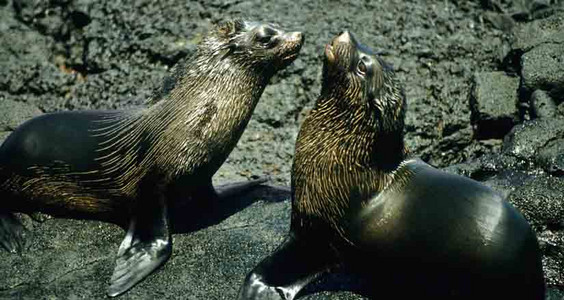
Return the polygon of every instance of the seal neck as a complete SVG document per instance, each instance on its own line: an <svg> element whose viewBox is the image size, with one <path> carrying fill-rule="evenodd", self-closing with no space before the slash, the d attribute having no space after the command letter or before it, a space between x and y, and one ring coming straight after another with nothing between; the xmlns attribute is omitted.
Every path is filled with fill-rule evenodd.
<svg viewBox="0 0 564 300"><path fill-rule="evenodd" d="M147 110L142 121L145 126L146 139L152 140L145 163L160 166L167 166L164 171L172 176L176 176L197 171L204 177L211 177L224 161L239 139L250 118L270 77L258 74L252 69L240 65L227 58L217 56L210 59L195 58L185 65L176 78L172 88L162 99Z"/></svg>
<svg viewBox="0 0 564 300"><path fill-rule="evenodd" d="M368 115L372 111L346 103L341 109L338 99L321 99L302 125L296 144L296 149L292 171L292 222L293 230L309 226L307 220L318 220L310 223L318 223L320 219L343 236L347 226L347 216L358 211L366 201L383 190L393 180L395 171L406 157L402 132L380 132L381 125L376 117Z"/></svg>

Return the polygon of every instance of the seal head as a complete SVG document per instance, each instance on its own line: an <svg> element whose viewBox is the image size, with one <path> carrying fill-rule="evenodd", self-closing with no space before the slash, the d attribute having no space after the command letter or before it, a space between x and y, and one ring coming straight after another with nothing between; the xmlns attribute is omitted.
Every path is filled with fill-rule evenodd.
<svg viewBox="0 0 564 300"><path fill-rule="evenodd" d="M325 60L323 66L323 77L321 95L317 102L324 102L324 99L332 99L347 102L340 105L347 105L347 110L355 109L350 113L361 114L363 118L374 119L377 127L373 129L382 133L386 132L402 136L406 106L405 96L395 81L392 68L373 51L366 46L358 42L353 34L345 31L333 39L325 48Z"/></svg>
<svg viewBox="0 0 564 300"><path fill-rule="evenodd" d="M285 241L248 274L240 291L239 299L294 299L306 285L325 273L345 271L356 276L355 281L367 283L357 292L375 298L413 298L425 295L440 299L488 299L501 298L524 299L544 299L544 282L541 258L535 234L523 216L498 194L483 184L468 178L440 171L417 159L406 159L403 138L405 99L391 69L374 53L358 42L351 33L342 32L325 47L322 90L315 106L303 123L297 138L292 173L292 217L290 231Z"/></svg>
<svg viewBox="0 0 564 300"><path fill-rule="evenodd" d="M205 57L228 58L233 62L251 69L259 74L267 74L272 75L275 71L283 68L290 64L297 56L304 42L304 38L302 32L285 32L278 25L270 23L263 23L237 20L218 23L216 30L211 33L199 46L199 50Z"/></svg>
<svg viewBox="0 0 564 300"><path fill-rule="evenodd" d="M296 150L292 170L293 218L292 225L298 230L306 224L326 224L343 235L349 219L344 216L349 213L351 206L361 205L357 199L367 197L376 190L382 189L389 181L386 173L395 170L405 157L403 137L404 119L406 108L405 94L396 81L392 68L374 52L357 41L353 34L346 31L337 36L325 47L322 83L321 92L315 106L302 125L296 143ZM352 193L342 193L352 186L354 187ZM314 218L322 221L305 221Z"/></svg>
<svg viewBox="0 0 564 300"><path fill-rule="evenodd" d="M173 251L170 224L178 208L211 207L220 196L242 191L265 181L260 179L216 190L212 185L212 177L232 151L244 130L271 76L295 59L304 40L300 32L287 32L272 24L235 20L222 22L214 27L198 46L195 53L176 65L148 102L150 106L146 109L118 111L77 111L46 114L28 121L16 129L0 147L0 197L2 201L0 209L0 245L10 251L21 249L22 227L17 225L11 212L28 213L38 211L56 216L95 219L117 223L129 229L118 250L115 268L107 295L116 296L127 291L167 261Z"/></svg>

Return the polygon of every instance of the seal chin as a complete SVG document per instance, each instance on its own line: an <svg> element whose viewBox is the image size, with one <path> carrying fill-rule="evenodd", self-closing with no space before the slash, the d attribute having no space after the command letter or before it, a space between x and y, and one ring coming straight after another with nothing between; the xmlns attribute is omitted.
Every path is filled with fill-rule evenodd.
<svg viewBox="0 0 564 300"><path fill-rule="evenodd" d="M298 55L300 51L304 41L304 35L300 32L292 32L283 36L286 50L286 54L282 56L281 60L284 64L291 63Z"/></svg>
<svg viewBox="0 0 564 300"><path fill-rule="evenodd" d="M291 53L287 55L282 58L282 62L287 63L285 64L290 63L298 56L299 52L295 51L297 52Z"/></svg>
<svg viewBox="0 0 564 300"><path fill-rule="evenodd" d="M328 63L332 64L335 62L336 58L336 57L333 46L334 45L328 44L325 47L325 56Z"/></svg>
<svg viewBox="0 0 564 300"><path fill-rule="evenodd" d="M331 42L326 45L325 50L325 56L327 60L328 63L331 64L335 63L338 58L337 52L337 48L343 44L348 46L352 43L353 39L352 35L347 31L345 31L340 33L331 40Z"/></svg>

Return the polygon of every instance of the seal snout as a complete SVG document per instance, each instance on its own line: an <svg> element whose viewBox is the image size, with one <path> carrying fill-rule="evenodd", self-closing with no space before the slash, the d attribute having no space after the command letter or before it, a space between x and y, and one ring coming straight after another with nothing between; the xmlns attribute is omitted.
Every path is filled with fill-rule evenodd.
<svg viewBox="0 0 564 300"><path fill-rule="evenodd" d="M303 44L304 40L304 34L303 36L302 32L291 32L285 34L285 38L288 42L295 43L299 44L300 46Z"/></svg>
<svg viewBox="0 0 564 300"><path fill-rule="evenodd" d="M350 46L348 45L357 46L356 40L353 34L346 30L342 31L336 36L326 45L325 50L325 55L329 63L334 63L337 58L337 50L336 50L339 45L345 45Z"/></svg>
<svg viewBox="0 0 564 300"><path fill-rule="evenodd" d="M333 40L333 46L334 46L339 43L345 43L347 44L351 42L351 34L347 31L343 31L337 35Z"/></svg>
<svg viewBox="0 0 564 300"><path fill-rule="evenodd" d="M332 41L332 45L335 46L339 44L340 43L346 44L350 44L356 47L358 47L360 44L357 40L354 34L350 32L345 30L338 34Z"/></svg>
<svg viewBox="0 0 564 300"><path fill-rule="evenodd" d="M282 39L287 46L286 45L286 50L288 54L283 57L283 61L291 61L296 58L303 44L305 38L302 32L290 32L282 35Z"/></svg>

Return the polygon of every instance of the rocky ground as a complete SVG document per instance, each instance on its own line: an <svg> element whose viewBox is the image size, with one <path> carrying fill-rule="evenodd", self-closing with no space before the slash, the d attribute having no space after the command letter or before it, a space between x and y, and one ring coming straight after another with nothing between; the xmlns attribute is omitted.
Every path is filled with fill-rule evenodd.
<svg viewBox="0 0 564 300"><path fill-rule="evenodd" d="M272 177L272 186L288 186L295 139L302 120L312 106L320 88L321 50L332 36L344 29L354 32L361 41L381 52L386 60L393 64L405 88L409 104L405 137L411 152L438 167L482 181L504 194L526 216L537 232L541 246L550 299L560 299L564 294L564 2L559 0L403 1L274 1L270 2L226 0L196 1L165 0L161 1L0 0L0 141L26 119L46 112L85 109L123 109L143 105L171 66L194 51L197 43L215 21L235 17L273 22L306 33L306 44L294 64L276 76L266 90L244 135L228 160L215 177L217 183L244 180L255 175ZM178 298L183 299L233 299L246 273L279 243L288 229L290 212L287 189L265 187L242 199L234 199L206 223L174 234L174 254L165 266L121 298L126 299ZM114 265L113 259L124 232L116 226L95 221L52 219L41 223L28 220L30 231L26 251L19 256L0 252L0 298L47 299L102 299ZM361 299L353 293L322 291L347 288L346 279L332 278L309 290L305 299Z"/></svg>

